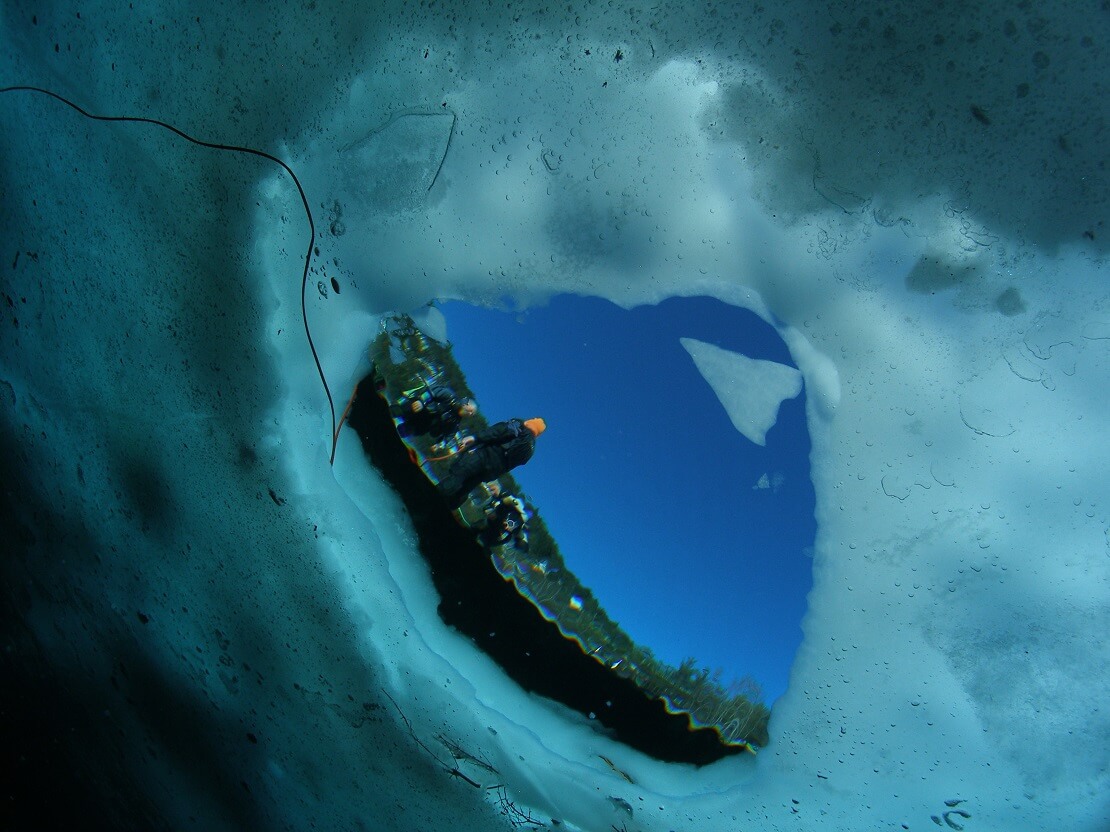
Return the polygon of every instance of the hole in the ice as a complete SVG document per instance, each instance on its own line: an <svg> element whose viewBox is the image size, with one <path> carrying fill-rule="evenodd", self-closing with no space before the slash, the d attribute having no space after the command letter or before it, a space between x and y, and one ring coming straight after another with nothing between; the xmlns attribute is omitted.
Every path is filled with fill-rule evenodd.
<svg viewBox="0 0 1110 832"><path fill-rule="evenodd" d="M717 684L724 694L760 695L768 705L785 691L790 666L801 638L800 622L811 581L810 553L816 529L803 395L790 385L793 363L779 334L755 314L710 298L671 298L658 305L625 310L599 299L566 296L516 315L454 302L440 304L454 353L488 421L542 416L548 424L531 461L512 472L548 527L568 570L588 589L551 611L561 617L606 615L641 649L631 658L689 679L693 685Z"/></svg>

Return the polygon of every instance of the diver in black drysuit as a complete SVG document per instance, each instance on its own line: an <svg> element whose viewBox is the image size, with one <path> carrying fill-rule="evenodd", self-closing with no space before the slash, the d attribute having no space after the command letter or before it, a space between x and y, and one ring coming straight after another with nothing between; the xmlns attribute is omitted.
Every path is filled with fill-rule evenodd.
<svg viewBox="0 0 1110 832"><path fill-rule="evenodd" d="M525 506L519 498L495 488L492 502L486 507L484 525L480 527L478 536L480 541L488 548L510 544L521 553L528 553L527 519Z"/></svg>
<svg viewBox="0 0 1110 832"><path fill-rule="evenodd" d="M466 437L460 441L460 451L447 474L440 482L439 486L450 508L457 509L465 502L471 490L481 483L494 479L527 462L534 454L536 437L547 427L542 419L536 418L527 420L512 419L489 426L472 437Z"/></svg>
<svg viewBox="0 0 1110 832"><path fill-rule="evenodd" d="M475 414L476 408L470 399L457 397L447 388L441 386L430 389L424 397L413 398L402 403L398 409L398 416L402 420L399 432L402 437L429 435L436 441L440 441L455 434L459 429L462 418Z"/></svg>

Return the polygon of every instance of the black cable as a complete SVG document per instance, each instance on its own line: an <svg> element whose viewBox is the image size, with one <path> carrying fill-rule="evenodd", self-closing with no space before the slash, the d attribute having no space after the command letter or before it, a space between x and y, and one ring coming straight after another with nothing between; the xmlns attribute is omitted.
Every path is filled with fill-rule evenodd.
<svg viewBox="0 0 1110 832"><path fill-rule="evenodd" d="M341 152L346 152L362 144L374 136L380 134L400 118L411 117L434 117L446 115L451 116L451 125L444 151L434 174L425 192L430 192L438 179L448 155L456 128L458 116L455 111L446 107L445 101L441 109L432 109L408 108L395 112L382 124L369 130L361 139L341 147Z"/></svg>
<svg viewBox="0 0 1110 832"><path fill-rule="evenodd" d="M27 91L46 95L68 106L89 119L108 122L146 123L164 128L193 144L211 149L244 153L257 156L278 163L289 175L298 189L310 226L310 241L306 252L301 291L302 318L307 340L329 403L332 423L332 445L328 464L334 464L337 443L334 402L316 349L311 334L307 318L306 291L308 275L315 242L315 226L307 198L303 188L295 173L284 161L266 152L246 147L209 142L198 139L167 123L156 119L132 116L104 116L90 113L71 101L52 91L32 86L11 86L0 88L0 93Z"/></svg>

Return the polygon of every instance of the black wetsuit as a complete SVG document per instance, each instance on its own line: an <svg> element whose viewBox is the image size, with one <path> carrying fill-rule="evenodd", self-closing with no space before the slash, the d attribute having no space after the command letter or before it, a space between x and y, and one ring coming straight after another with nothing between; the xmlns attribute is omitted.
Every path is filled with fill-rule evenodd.
<svg viewBox="0 0 1110 832"><path fill-rule="evenodd" d="M535 447L535 437L519 418L494 424L476 434L474 443L456 458L449 471L440 483L440 487L451 509L458 508L467 498L470 491L480 483L494 479L525 463L532 457Z"/></svg>
<svg viewBox="0 0 1110 832"><path fill-rule="evenodd" d="M437 441L453 435L458 431L461 419L459 414L460 402L450 391L442 387L437 387L429 390L427 398L418 399L424 404L421 410L413 412L411 407L413 400L406 401L398 411L402 421L400 433L404 436L430 435Z"/></svg>
<svg viewBox="0 0 1110 832"><path fill-rule="evenodd" d="M497 546L511 542L515 548L522 552L528 552L528 544L526 528L526 518L515 500L508 497L502 497L495 500L486 510L486 524L481 530L479 536L482 543L488 547Z"/></svg>

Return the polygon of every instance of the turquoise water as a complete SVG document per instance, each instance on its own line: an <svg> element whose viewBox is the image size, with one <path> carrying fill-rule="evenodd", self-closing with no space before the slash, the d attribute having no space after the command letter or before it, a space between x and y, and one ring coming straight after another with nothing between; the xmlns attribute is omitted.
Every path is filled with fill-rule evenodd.
<svg viewBox="0 0 1110 832"><path fill-rule="evenodd" d="M3 724L12 770L1 826L17 828L224 829L499 829L526 826L592 830L838 829L1103 830L1108 824L1106 681L1107 453L1110 322L1106 306L1105 13L1096 2L1032 8L992 2L969 8L899 4L688 7L626 4L477 9L473 6L323 2L230 9L69 4L5 7L2 13L0 338ZM337 424L383 313L407 309L435 324L434 298L538 311L565 294L650 310L692 296L759 311L786 344L769 357L798 368L805 390L780 416L808 434L808 473L784 481L813 483L813 573L792 576L801 642L759 645L792 661L763 751L698 769L662 764L611 741L593 720L522 692L438 618L436 594L403 505ZM657 336L621 362L647 364L676 336L716 342L703 330ZM48 88L94 115L157 120L207 145L152 123L92 120L54 98L10 86ZM634 484L669 512L673 486L643 476Z"/></svg>

